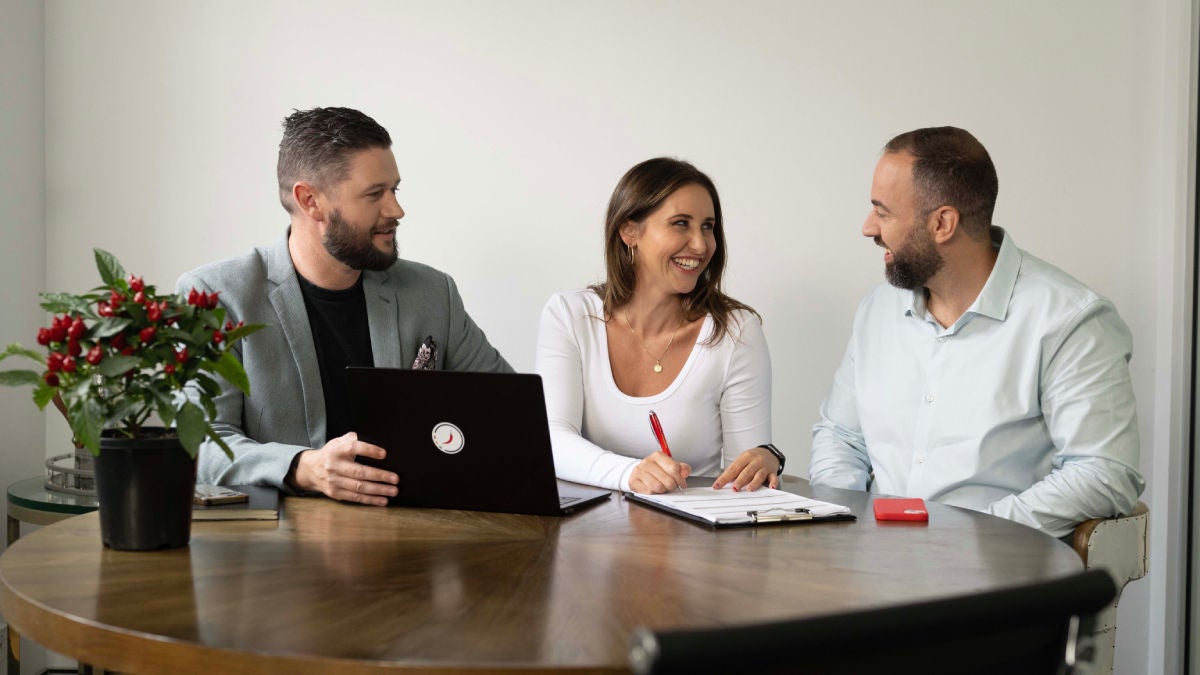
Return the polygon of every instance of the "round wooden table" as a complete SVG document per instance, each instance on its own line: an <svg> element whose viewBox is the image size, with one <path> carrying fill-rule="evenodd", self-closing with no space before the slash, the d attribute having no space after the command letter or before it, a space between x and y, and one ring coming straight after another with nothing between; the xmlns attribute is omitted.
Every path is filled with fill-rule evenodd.
<svg viewBox="0 0 1200 675"><path fill-rule="evenodd" d="M876 523L867 493L811 488L803 480L788 479L785 489L852 507L858 521L714 530L614 496L611 500L566 518L345 505L321 498L288 498L279 522L196 522L188 548L156 552L120 552L101 546L96 513L69 519L21 539L0 558L0 611L27 636L53 650L122 673L249 673L512 672L538 669L595 672L625 672L628 641L634 627L697 627L768 621L896 604L1001 588L1081 572L1080 558L1061 541L999 518L930 503L930 523Z"/></svg>

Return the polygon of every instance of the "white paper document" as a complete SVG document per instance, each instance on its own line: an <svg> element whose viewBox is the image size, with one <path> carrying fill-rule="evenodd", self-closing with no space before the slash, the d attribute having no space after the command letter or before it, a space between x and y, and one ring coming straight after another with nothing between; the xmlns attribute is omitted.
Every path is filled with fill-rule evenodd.
<svg viewBox="0 0 1200 675"><path fill-rule="evenodd" d="M812 499L775 489L763 488L753 491L734 491L729 487L717 490L707 487L697 487L679 491L655 495L627 494L628 497L715 525L726 525L815 520L851 514L848 507Z"/></svg>

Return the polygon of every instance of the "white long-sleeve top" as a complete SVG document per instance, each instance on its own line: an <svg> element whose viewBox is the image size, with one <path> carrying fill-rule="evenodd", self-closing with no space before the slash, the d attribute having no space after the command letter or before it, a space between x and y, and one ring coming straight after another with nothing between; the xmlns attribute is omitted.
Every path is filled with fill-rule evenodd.
<svg viewBox="0 0 1200 675"><path fill-rule="evenodd" d="M715 326L711 316L707 316L685 364L675 380L661 393L645 397L631 397L620 391L613 379L601 298L592 291L557 293L546 304L541 317L535 365L543 380L556 472L561 479L613 489L629 490L629 475L640 460L660 449L649 422L649 411L656 411L675 459L692 465L692 476L715 476L743 451L771 441L771 378L770 357L759 319L747 311L734 312L727 334L716 344L705 345Z"/></svg>

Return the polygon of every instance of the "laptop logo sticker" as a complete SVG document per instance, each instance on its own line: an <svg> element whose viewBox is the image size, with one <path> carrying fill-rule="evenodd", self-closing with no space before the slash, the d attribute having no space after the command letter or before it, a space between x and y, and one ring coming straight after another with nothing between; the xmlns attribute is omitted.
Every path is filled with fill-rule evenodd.
<svg viewBox="0 0 1200 675"><path fill-rule="evenodd" d="M460 429L454 424L447 422L438 423L433 429L432 434L432 439L435 446L442 452L446 454L456 454L460 452L464 445L464 438Z"/></svg>

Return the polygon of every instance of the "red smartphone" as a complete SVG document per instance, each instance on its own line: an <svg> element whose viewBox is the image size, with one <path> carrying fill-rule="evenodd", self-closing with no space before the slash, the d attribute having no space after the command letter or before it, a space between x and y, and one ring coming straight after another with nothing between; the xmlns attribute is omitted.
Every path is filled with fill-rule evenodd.
<svg viewBox="0 0 1200 675"><path fill-rule="evenodd" d="M928 514L923 499L917 498L878 498L873 501L876 521L928 521Z"/></svg>

